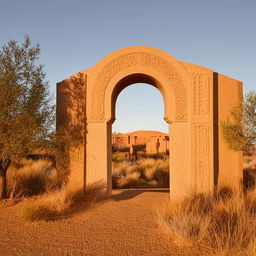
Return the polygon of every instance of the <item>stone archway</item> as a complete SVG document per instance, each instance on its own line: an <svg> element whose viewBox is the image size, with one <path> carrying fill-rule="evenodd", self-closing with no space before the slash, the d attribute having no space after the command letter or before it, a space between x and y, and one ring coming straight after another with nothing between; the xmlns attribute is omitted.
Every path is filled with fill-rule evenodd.
<svg viewBox="0 0 256 256"><path fill-rule="evenodd" d="M165 110L164 118L169 125L171 154L170 165L170 193L172 198L179 198L193 192L204 192L213 191L215 186L222 184L238 185L241 179L241 154L229 151L220 138L218 122L220 117L227 116L230 109L240 101L241 91L241 84L237 81L223 76L203 67L179 61L163 51L149 47L129 47L113 52L93 67L77 74L59 83L57 91L57 125L78 126L82 139L79 143L71 148L69 153L71 174L70 179L71 184L81 186L101 180L107 183L108 194L111 194L111 126L115 118L115 104L117 96L123 89L131 84L141 82L150 84L158 88L163 95ZM235 182L228 177L228 168L232 168L237 178ZM226 103L227 95L221 93L223 89L235 96L229 100L228 109ZM237 165L230 165L224 160L225 155L236 161Z"/></svg>

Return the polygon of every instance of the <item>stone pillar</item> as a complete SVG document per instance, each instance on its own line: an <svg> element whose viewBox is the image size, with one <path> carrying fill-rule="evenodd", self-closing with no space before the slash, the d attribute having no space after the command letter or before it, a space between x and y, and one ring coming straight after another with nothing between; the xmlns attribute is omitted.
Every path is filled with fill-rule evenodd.
<svg viewBox="0 0 256 256"><path fill-rule="evenodd" d="M174 122L169 125L169 129L170 139L172 151L170 155L170 199L176 200L182 198L192 192L193 192L193 180L191 176L191 146L190 125L185 122Z"/></svg>
<svg viewBox="0 0 256 256"><path fill-rule="evenodd" d="M75 74L76 75L57 84L57 130L61 132L61 134L65 134L67 142L66 146L69 148L69 152L63 152L66 156L59 156L63 159L57 159L57 168L61 167L60 161L66 161L66 169L70 169L69 180L69 186L80 188L85 188L85 152L86 130L86 123L85 119L86 111L85 103L86 87L86 75L82 73Z"/></svg>
<svg viewBox="0 0 256 256"><path fill-rule="evenodd" d="M86 185L93 183L98 182L104 182L107 186L107 194L110 195L112 188L111 168L112 160L112 149L111 136L112 138L111 124L103 122L88 122L87 127L87 145L86 149L87 153L86 158L86 169L89 170L86 174Z"/></svg>
<svg viewBox="0 0 256 256"><path fill-rule="evenodd" d="M230 115L231 111L240 104L242 96L242 83L238 81L220 74L215 73L215 84L217 97L216 108L215 110L217 114L215 125L217 121L217 127L215 135L215 143L217 143L216 147L218 148L218 155L216 159L216 170L218 170L217 176L219 186L227 186L235 188L239 188L242 182L243 176L243 155L241 151L234 151L229 149L227 144L224 139L222 133L220 122L227 119Z"/></svg>

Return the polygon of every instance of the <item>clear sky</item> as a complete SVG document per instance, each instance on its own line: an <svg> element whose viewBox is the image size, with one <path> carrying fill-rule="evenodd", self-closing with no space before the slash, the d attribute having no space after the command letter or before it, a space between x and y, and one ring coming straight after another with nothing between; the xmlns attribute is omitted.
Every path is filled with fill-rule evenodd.
<svg viewBox="0 0 256 256"><path fill-rule="evenodd" d="M11 39L21 41L26 33L35 42L39 42L42 50L40 60L45 66L45 70L54 94L55 92L55 83L73 74L88 68L94 65L108 54L120 48L135 45L142 45L155 47L164 50L179 60L193 63L204 66L244 82L244 92L256 88L256 0L128 0L43 0L0 0L0 45ZM153 87L137 84L127 88L119 95L117 105L117 119L113 130L124 132L139 129L148 129L167 130L167 125L162 121L163 113L163 104L160 93ZM131 101L135 103L131 105L124 104Z"/></svg>

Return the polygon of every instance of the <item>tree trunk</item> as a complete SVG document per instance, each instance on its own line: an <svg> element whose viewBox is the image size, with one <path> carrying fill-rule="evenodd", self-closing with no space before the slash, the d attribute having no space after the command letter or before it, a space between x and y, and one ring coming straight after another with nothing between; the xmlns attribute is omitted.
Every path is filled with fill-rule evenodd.
<svg viewBox="0 0 256 256"><path fill-rule="evenodd" d="M0 174L1 172L0 177L0 200L8 198L7 197L7 188L6 175L6 171L4 174L1 170Z"/></svg>
<svg viewBox="0 0 256 256"><path fill-rule="evenodd" d="M8 198L7 197L7 180L6 175L7 177L7 171L9 166L11 162L10 159L6 159L4 160L0 160L0 200Z"/></svg>

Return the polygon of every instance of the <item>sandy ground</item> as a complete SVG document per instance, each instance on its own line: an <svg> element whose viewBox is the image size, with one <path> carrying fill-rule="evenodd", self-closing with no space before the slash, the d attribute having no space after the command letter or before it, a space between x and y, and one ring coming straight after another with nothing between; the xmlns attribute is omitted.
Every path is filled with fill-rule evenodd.
<svg viewBox="0 0 256 256"><path fill-rule="evenodd" d="M0 203L0 256L31 255L89 255L130 255L134 256L153 255L184 255L186 254L175 247L167 234L164 230L157 222L157 211L167 202L169 194L167 190L115 190L111 198L94 206L89 209L81 209L63 219L52 221L43 221L31 223L24 221L20 215L22 203L15 205L11 205L7 203Z"/></svg>

